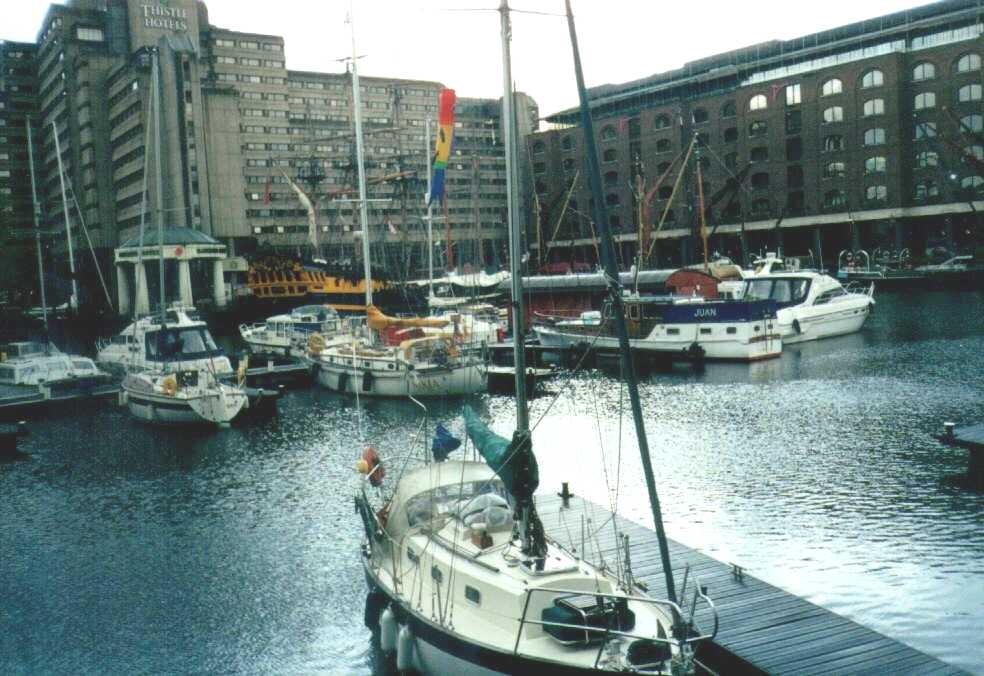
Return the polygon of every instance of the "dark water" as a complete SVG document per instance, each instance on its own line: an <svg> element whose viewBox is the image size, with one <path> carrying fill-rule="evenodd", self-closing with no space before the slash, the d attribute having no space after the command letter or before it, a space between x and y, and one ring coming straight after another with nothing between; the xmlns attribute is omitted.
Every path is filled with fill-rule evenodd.
<svg viewBox="0 0 984 676"><path fill-rule="evenodd" d="M0 673L369 673L369 634L361 625L365 588L357 554L361 527L352 509L353 463L367 438L385 453L408 445L420 418L412 404L363 401L362 420L352 403L321 390L290 392L275 419L210 434L162 431L133 423L120 409L93 409L36 423L23 445L31 460L0 465ZM670 536L914 646L973 671L984 672L984 496L963 491L951 479L965 467L965 452L942 446L933 439L943 420L984 421L984 299L980 294L880 296L876 313L861 334L788 348L781 360L755 365L712 365L702 373L683 370L648 376L642 388L665 519ZM615 496L620 512L646 523L648 512L628 409L617 382L601 372L577 375L542 420L551 399L539 397L532 406L543 491L570 480L574 492L607 505ZM509 432L513 415L509 398L480 397L478 404L494 414L498 431ZM432 408L433 418L453 421L459 403L447 402Z"/></svg>

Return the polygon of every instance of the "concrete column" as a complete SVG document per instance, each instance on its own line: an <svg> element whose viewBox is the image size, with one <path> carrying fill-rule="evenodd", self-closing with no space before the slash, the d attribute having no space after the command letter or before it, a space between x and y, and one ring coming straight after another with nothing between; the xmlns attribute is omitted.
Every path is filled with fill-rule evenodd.
<svg viewBox="0 0 984 676"><path fill-rule="evenodd" d="M125 316L129 315L131 311L131 303L128 276L125 264L116 264L117 274L118 310L120 315Z"/></svg>
<svg viewBox="0 0 984 676"><path fill-rule="evenodd" d="M902 222L896 219L893 219L891 224L893 229L894 239L894 246L897 251L900 251L906 247L906 237L905 228Z"/></svg>
<svg viewBox="0 0 984 676"><path fill-rule="evenodd" d="M225 284L224 280L222 260L216 258L213 262L213 298L214 302L217 307L225 307L227 302Z"/></svg>
<svg viewBox="0 0 984 676"><path fill-rule="evenodd" d="M824 267L822 258L823 254L822 249L822 234L821 227L816 227L813 231L813 252L818 268L822 271Z"/></svg>
<svg viewBox="0 0 984 676"><path fill-rule="evenodd" d="M178 269L180 302L187 307L193 307L194 303L191 280L190 269L190 264L188 260L178 260Z"/></svg>
<svg viewBox="0 0 984 676"><path fill-rule="evenodd" d="M135 266L135 283L136 291L135 310L136 314L141 315L149 314L150 310L149 301L149 296L147 282L147 278L146 263L137 263Z"/></svg>

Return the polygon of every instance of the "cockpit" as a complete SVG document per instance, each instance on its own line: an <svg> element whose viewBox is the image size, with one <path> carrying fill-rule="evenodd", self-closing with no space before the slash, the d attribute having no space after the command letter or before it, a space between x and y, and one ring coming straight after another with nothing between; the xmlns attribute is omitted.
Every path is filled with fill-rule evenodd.
<svg viewBox="0 0 984 676"><path fill-rule="evenodd" d="M171 328L148 332L145 337L146 356L148 360L159 361L175 361L206 358L219 356L223 354L221 349L217 346L207 328L203 326L195 327Z"/></svg>

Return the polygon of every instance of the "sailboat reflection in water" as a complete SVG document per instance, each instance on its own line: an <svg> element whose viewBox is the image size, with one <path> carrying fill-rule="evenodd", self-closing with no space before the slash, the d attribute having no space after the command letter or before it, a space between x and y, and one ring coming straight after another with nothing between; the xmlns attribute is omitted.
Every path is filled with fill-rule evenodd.
<svg viewBox="0 0 984 676"><path fill-rule="evenodd" d="M422 463L413 468L413 443L408 457L389 458L386 465L406 469L388 489L383 462L376 450L367 447L358 466L364 477L355 501L367 535L361 554L370 591L366 612L366 624L378 633L381 651L395 656L396 668L428 674L579 674L607 672L675 675L693 673L695 644L714 635L700 635L675 601L675 591L635 383L628 362L628 341L623 321L619 327L623 374L628 385L670 600L641 597L625 556L614 569L589 562L546 536L533 499L539 482L523 382L525 356L522 341L515 340L517 424L511 441L492 432L468 406L464 409L465 428L480 459L448 459L455 442L441 427ZM509 67L509 9L505 0L500 7L504 63L503 125L506 153L515 336L523 335L521 248L514 167L517 155L513 130L511 75ZM609 233L602 228L611 296L619 304L621 293ZM587 108L569 5L568 14L583 111ZM698 588L694 600L713 606ZM585 136L593 136L588 117ZM620 303L614 316L622 318Z"/></svg>

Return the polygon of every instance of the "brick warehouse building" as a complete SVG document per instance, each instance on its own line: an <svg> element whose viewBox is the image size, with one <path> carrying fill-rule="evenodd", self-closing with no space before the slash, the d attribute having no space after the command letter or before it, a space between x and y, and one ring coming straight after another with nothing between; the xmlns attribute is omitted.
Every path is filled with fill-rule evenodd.
<svg viewBox="0 0 984 676"><path fill-rule="evenodd" d="M950 0L787 41L774 41L688 63L683 68L623 84L598 86L589 90L610 222L616 233L623 265L628 266L635 256L638 222L634 180L640 162L647 191L697 134L709 226L714 232L710 248L738 259L743 254L781 246L788 255L822 251L826 263L833 263L842 249L909 248L916 257L932 246L964 251L984 241L984 199L982 115L984 4L977 0ZM553 128L527 138L537 198L529 236L535 259L541 247L543 263L595 262L589 190L584 170L579 113L574 108L547 117ZM652 198L650 224L654 226L667 214L649 265L687 264L700 258L700 243L692 234L697 230L695 161L689 162L674 202L666 209L677 174L677 164Z"/></svg>
<svg viewBox="0 0 984 676"><path fill-rule="evenodd" d="M323 257L341 259L360 256L358 216L351 199L357 197L350 76L346 73L322 73L288 70L283 37L234 31L210 25L206 5L196 0L73 0L50 7L34 44L0 42L0 233L7 242L19 232L30 242L32 216L24 120L29 114L34 125L34 149L44 230L51 232L51 250L64 260L64 220L52 125L56 123L68 187L76 258L83 276L93 268L80 227L79 210L106 273L112 248L134 234L140 223L149 104L151 49L159 49L162 75L163 202L168 225L201 229L241 255L263 246L290 253L302 252L309 239L306 213L280 172L290 175L315 196ZM422 220L427 164L432 151L424 144L428 119L435 129L440 82L361 77L373 261L405 274L421 274L426 265L426 229ZM501 261L505 251L505 167L498 100L460 98L456 110L455 139L447 174L448 216L457 264ZM520 137L537 127L539 113L531 97L517 94ZM157 201L152 161L147 182L149 210ZM445 223L435 220L435 239L445 238ZM440 265L443 244L434 258Z"/></svg>

